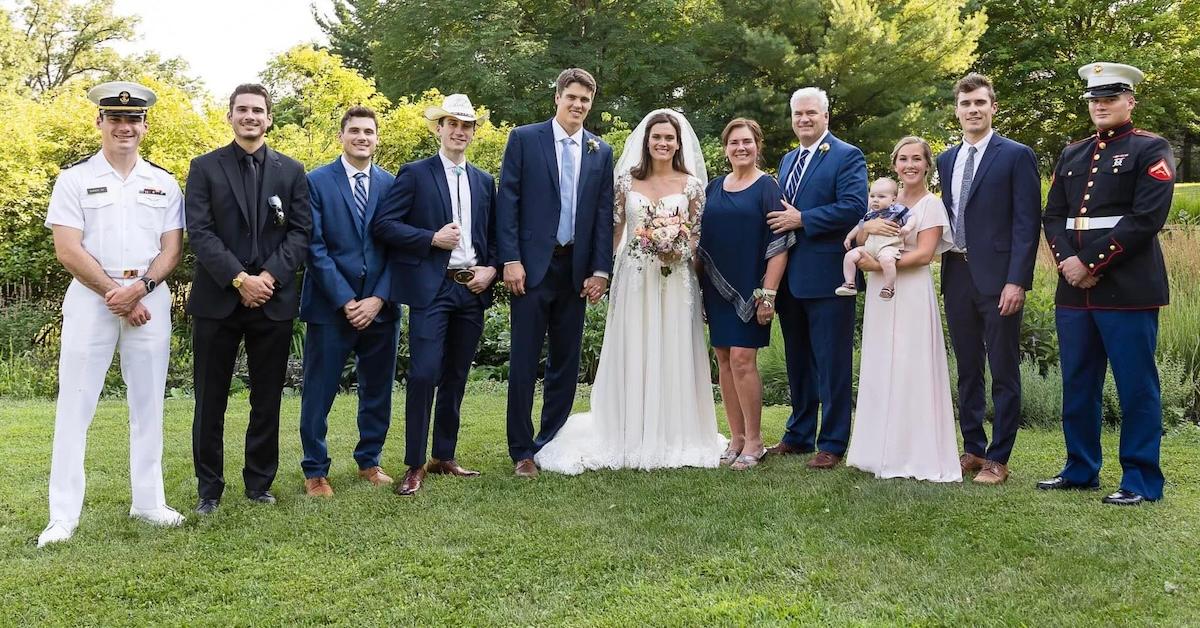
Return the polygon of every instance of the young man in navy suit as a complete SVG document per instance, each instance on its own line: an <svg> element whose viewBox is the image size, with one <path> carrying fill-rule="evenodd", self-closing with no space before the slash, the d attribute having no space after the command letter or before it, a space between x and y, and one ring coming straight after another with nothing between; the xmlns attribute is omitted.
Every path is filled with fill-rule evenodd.
<svg viewBox="0 0 1200 628"><path fill-rule="evenodd" d="M512 324L507 421L509 451L518 477L536 477L535 452L555 435L568 418L575 396L587 299L596 303L605 292L612 267L613 197L613 160L611 147L582 127L596 94L596 80L583 69L573 68L562 71L556 82L554 119L516 128L510 133L502 162L497 207L497 237L505 284L512 293ZM549 342L540 430L535 439L531 417L538 366L547 334Z"/></svg>
<svg viewBox="0 0 1200 628"><path fill-rule="evenodd" d="M784 193L784 210L768 213L768 224L774 232L794 231L797 240L789 254L787 269L776 301L784 343L792 411L780 443L768 448L769 453L782 455L818 452L807 464L812 469L832 469L845 454L850 436L853 340L855 327L855 301L834 295L842 280L843 239L867 211L867 170L861 150L834 137L828 130L829 102L825 91L812 87L798 90L791 97L792 127L801 145L785 155L779 166L780 185ZM818 436L818 413L822 422Z"/></svg>
<svg viewBox="0 0 1200 628"><path fill-rule="evenodd" d="M476 113L467 95L455 94L446 97L440 107L428 107L424 113L430 130L439 137L440 149L437 155L402 167L372 226L372 233L389 248L389 262L393 276L392 299L410 306L409 341L411 356L406 398L406 474L395 490L399 495L413 495L420 489L427 473L472 477L480 475L459 465L455 454L460 421L460 411L468 376L483 330L484 311L492 302L491 286L499 272L495 244L495 197L493 177L466 161L465 151L473 139L477 125L488 117ZM432 412L433 431L432 458L425 457Z"/></svg>
<svg viewBox="0 0 1200 628"><path fill-rule="evenodd" d="M338 388L347 358L353 353L357 364L359 441L354 453L360 476L377 486L393 483L378 464L389 427L398 338L399 310L389 302L391 277L384 248L371 237L369 226L379 203L391 187L394 177L371 162L378 143L376 113L366 107L354 106L343 115L339 137L343 150L338 158L308 174L313 220L313 229L301 297L300 318L307 322L304 355L304 382L300 419L300 435L304 456L301 464L305 477L305 492L310 496L329 497L334 494L328 478L331 463L326 442L329 412Z"/></svg>
<svg viewBox="0 0 1200 628"><path fill-rule="evenodd" d="M1040 179L1032 149L994 133L991 120L998 110L992 85L983 75L972 73L959 80L954 87L955 111L963 132L963 140L936 158L944 205L950 218L954 247L943 254L941 285L958 374L959 421L964 443L960 464L964 476L975 473L975 483L994 485L1004 483L1009 476L1008 463L1020 421L1021 392L1019 342L1025 292L1032 287L1040 224ZM985 358L990 367L995 414L990 446L984 427L985 402L984 379Z"/></svg>

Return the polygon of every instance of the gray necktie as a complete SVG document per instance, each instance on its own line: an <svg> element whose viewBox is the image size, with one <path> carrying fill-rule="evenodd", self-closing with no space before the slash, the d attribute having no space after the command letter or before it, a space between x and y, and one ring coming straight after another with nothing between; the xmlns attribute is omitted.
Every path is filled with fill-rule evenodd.
<svg viewBox="0 0 1200 628"><path fill-rule="evenodd" d="M365 180L368 176L364 173L360 172L354 175L355 182L353 192L357 216L360 230L361 230L365 223L365 209L367 201L367 193L365 185Z"/></svg>
<svg viewBox="0 0 1200 628"><path fill-rule="evenodd" d="M973 180L975 165L975 158L977 151L976 146L970 146L963 173L963 177L958 197L957 210L954 217L953 237L955 246L961 250L966 251L965 217L967 200L968 200Z"/></svg>

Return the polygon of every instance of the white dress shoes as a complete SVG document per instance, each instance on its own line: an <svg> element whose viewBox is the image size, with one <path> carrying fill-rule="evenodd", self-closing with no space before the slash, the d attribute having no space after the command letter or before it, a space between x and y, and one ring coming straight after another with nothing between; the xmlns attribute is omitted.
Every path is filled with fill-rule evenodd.
<svg viewBox="0 0 1200 628"><path fill-rule="evenodd" d="M68 540L72 537L78 522L51 521L48 525L38 537L37 547L40 548L52 543L61 542Z"/></svg>
<svg viewBox="0 0 1200 628"><path fill-rule="evenodd" d="M146 510L131 508L130 513L131 517L151 524L160 526L173 527L181 525L186 521L182 514L170 507L165 505L159 508Z"/></svg>

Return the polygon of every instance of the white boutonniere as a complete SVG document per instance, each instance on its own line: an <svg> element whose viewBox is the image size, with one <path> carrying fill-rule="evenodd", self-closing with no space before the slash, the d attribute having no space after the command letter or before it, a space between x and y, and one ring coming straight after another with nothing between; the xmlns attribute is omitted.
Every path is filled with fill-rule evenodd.
<svg viewBox="0 0 1200 628"><path fill-rule="evenodd" d="M268 198L268 206L274 211L274 221L277 226L285 226L287 219L282 209L282 204L280 199L277 195L273 195Z"/></svg>
<svg viewBox="0 0 1200 628"><path fill-rule="evenodd" d="M829 151L830 149L830 145L827 141L826 143L822 143L818 148L819 151L823 153Z"/></svg>
<svg viewBox="0 0 1200 628"><path fill-rule="evenodd" d="M591 153L595 152L599 147L599 142L594 138L589 138L586 143L587 144L588 152Z"/></svg>

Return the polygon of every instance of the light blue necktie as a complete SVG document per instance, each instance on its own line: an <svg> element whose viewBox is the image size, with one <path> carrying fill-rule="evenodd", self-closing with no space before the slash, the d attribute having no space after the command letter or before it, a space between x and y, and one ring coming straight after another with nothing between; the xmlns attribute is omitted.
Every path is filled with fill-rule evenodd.
<svg viewBox="0 0 1200 628"><path fill-rule="evenodd" d="M365 180L368 176L364 173L360 172L354 175L355 182L353 192L353 196L355 203L358 226L361 231L365 223L365 209L367 201L367 193L365 185Z"/></svg>
<svg viewBox="0 0 1200 628"><path fill-rule="evenodd" d="M575 195L576 177L573 151L572 147L576 144L572 138L568 137L562 140L562 154L560 176L560 213L557 234L557 240L559 244L564 246L573 241L576 193Z"/></svg>

